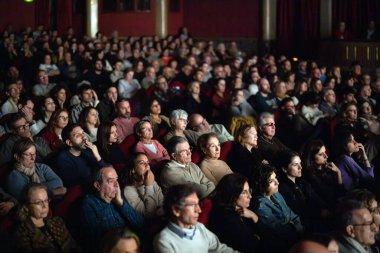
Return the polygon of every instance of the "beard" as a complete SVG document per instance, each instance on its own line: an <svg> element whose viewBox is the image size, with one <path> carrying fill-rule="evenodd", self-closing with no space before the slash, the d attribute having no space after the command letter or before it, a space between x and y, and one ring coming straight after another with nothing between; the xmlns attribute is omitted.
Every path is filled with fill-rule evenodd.
<svg viewBox="0 0 380 253"><path fill-rule="evenodd" d="M130 113L125 114L119 116L121 116L121 117L126 119L130 119L130 115L131 117Z"/></svg>

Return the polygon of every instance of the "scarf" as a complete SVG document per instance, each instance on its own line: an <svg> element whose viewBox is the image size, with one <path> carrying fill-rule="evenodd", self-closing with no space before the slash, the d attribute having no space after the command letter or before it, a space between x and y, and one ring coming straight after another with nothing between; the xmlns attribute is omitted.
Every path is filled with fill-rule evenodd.
<svg viewBox="0 0 380 253"><path fill-rule="evenodd" d="M21 173L29 177L32 182L36 183L40 183L40 180L36 172L36 168L35 165L31 168L27 168L20 163L18 162L16 163L15 164L15 169Z"/></svg>

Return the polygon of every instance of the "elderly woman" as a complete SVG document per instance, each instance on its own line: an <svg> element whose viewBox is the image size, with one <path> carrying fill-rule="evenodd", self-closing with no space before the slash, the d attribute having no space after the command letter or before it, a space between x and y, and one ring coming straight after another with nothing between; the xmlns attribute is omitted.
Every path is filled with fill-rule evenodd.
<svg viewBox="0 0 380 253"><path fill-rule="evenodd" d="M271 166L264 166L258 170L255 175L256 182L255 193L258 194L254 197L253 204L253 209L259 217L260 221L267 229L263 230L263 238L269 241L276 242L274 246L269 249L274 252L285 252L288 247L295 241L303 230L303 226L298 215L293 212L289 207L282 196L278 191L279 182L278 182L275 168Z"/></svg>
<svg viewBox="0 0 380 253"><path fill-rule="evenodd" d="M220 143L217 134L213 132L201 135L198 139L198 148L202 153L204 157L200 164L200 167L205 176L216 185L224 176L228 174L233 173L229 166L228 166L226 162L219 160L221 149Z"/></svg>
<svg viewBox="0 0 380 253"><path fill-rule="evenodd" d="M147 156L143 153L137 153L133 160L133 168L130 169L127 178L127 184L124 190L124 196L128 203L133 208L139 213L144 216L148 218L153 218L158 216L163 215L163 195L160 187L155 180L154 174L150 169L149 161Z"/></svg>
<svg viewBox="0 0 380 253"><path fill-rule="evenodd" d="M283 176L280 179L279 191L282 195L291 209L300 216L302 223L312 231L323 228L325 224L322 223L326 217L331 213L328 210L328 205L314 190L308 182L303 179L302 174L302 169L301 160L298 154L293 152L286 152L281 153L281 168L283 172Z"/></svg>
<svg viewBox="0 0 380 253"><path fill-rule="evenodd" d="M50 196L54 198L58 197L66 193L66 189L63 185L62 181L49 166L39 163L35 163L36 155L36 148L35 144L31 139L27 138L22 138L16 142L13 148L13 154L15 161L14 165L14 169L10 172L6 179L6 190L13 196L18 199L21 195L23 189L28 183L32 182L37 183L41 183L46 186Z"/></svg>
<svg viewBox="0 0 380 253"><path fill-rule="evenodd" d="M311 185L318 195L322 197L328 204L330 206L335 206L336 202L339 198L345 194L345 190L343 186L342 175L338 167L333 162L329 162L326 148L321 140L314 140L309 142L305 148L305 150L302 155L302 165L305 171L305 178Z"/></svg>
<svg viewBox="0 0 380 253"><path fill-rule="evenodd" d="M167 143L173 136L178 136L186 138L192 147L196 147L197 141L201 133L196 132L191 130L186 130L186 127L188 123L188 116L187 112L181 109L176 109L178 110L173 110L170 115L170 122L172 127L170 132L164 137L164 141Z"/></svg>
<svg viewBox="0 0 380 253"><path fill-rule="evenodd" d="M97 140L97 134L99 123L99 121L98 112L96 108L91 106L88 106L83 109L79 116L79 122L85 133L87 141L88 139L91 143L95 143Z"/></svg>
<svg viewBox="0 0 380 253"><path fill-rule="evenodd" d="M159 141L153 139L153 130L150 121L146 120L142 120L134 125L135 130L135 134L139 137L139 141L135 147L135 152L144 153L148 158L153 168L158 169L162 163L170 159L169 155L167 151L161 144Z"/></svg>
<svg viewBox="0 0 380 253"><path fill-rule="evenodd" d="M25 189L22 197L21 208L18 216L19 216L20 223L17 227L15 233L15 246L22 252L80 252L75 242L66 227L62 219L57 216L49 216L49 199L47 189L44 185L36 183L30 183Z"/></svg>
<svg viewBox="0 0 380 253"><path fill-rule="evenodd" d="M169 118L164 115L161 114L161 105L158 99L154 98L153 98L148 101L147 106L147 115L150 115L144 117L143 120L149 120L152 126L153 130L153 134L154 138L157 138L161 132L162 131L167 132L169 131L171 127Z"/></svg>
<svg viewBox="0 0 380 253"><path fill-rule="evenodd" d="M264 164L269 164L261 155L258 149L257 142L258 137L256 128L254 125L244 124L239 127L235 133L233 147L229 155L228 159L228 163L234 172L240 173L248 178L252 186L255 180L253 176L256 170Z"/></svg>
<svg viewBox="0 0 380 253"><path fill-rule="evenodd" d="M63 147L63 143L61 135L62 134L62 130L68 125L69 120L68 111L65 109L58 109L58 110L54 112L52 116L51 116L47 127L43 132L41 136L49 146L52 151L56 152L60 151Z"/></svg>
<svg viewBox="0 0 380 253"><path fill-rule="evenodd" d="M215 190L215 194L213 198L213 208L210 216L209 225L209 229L217 235L221 242L226 244L243 253L257 252L260 238L258 235L258 230L257 225L259 218L254 212L248 209L252 196L252 192L248 182L247 178L239 174L233 173L222 178Z"/></svg>

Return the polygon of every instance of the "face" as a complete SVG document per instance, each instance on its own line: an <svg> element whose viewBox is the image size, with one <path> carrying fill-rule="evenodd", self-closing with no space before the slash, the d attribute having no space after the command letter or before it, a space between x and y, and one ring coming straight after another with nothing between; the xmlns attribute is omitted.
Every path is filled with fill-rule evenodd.
<svg viewBox="0 0 380 253"><path fill-rule="evenodd" d="M327 103L331 103L332 104L336 102L336 96L334 91L333 90L329 90L326 94L325 96L325 100Z"/></svg>
<svg viewBox="0 0 380 253"><path fill-rule="evenodd" d="M255 147L257 146L257 138L258 140L257 131L255 128L256 127L250 127L252 128L247 129L244 134L243 139L243 143Z"/></svg>
<svg viewBox="0 0 380 253"><path fill-rule="evenodd" d="M73 148L79 150L85 149L85 140L86 142L85 134L82 128L78 126L79 127L75 127L70 134L69 138L70 139L66 140L67 145L68 145Z"/></svg>
<svg viewBox="0 0 380 253"><path fill-rule="evenodd" d="M64 111L59 114L55 123L55 126L62 129L68 125L68 113Z"/></svg>
<svg viewBox="0 0 380 253"><path fill-rule="evenodd" d="M360 108L363 114L366 115L371 116L372 114L372 108L368 102L364 102L361 106Z"/></svg>
<svg viewBox="0 0 380 253"><path fill-rule="evenodd" d="M370 212L367 208L361 208L363 209L354 210L352 214L353 216L354 223L353 230L353 235L354 239L362 245L365 246L370 246L374 244L375 242L376 224L375 226L374 220Z"/></svg>
<svg viewBox="0 0 380 253"><path fill-rule="evenodd" d="M36 154L36 150L35 146L31 146L26 150L19 156L18 154L17 157L17 161L23 165L24 167L29 168L33 168L35 165Z"/></svg>
<svg viewBox="0 0 380 253"><path fill-rule="evenodd" d="M180 227L185 228L190 228L197 223L201 209L199 205L199 199L196 194L197 193L194 193L185 198L184 205L184 207L180 209L176 207L172 207L172 209L173 213L176 218L176 222Z"/></svg>
<svg viewBox="0 0 380 253"><path fill-rule="evenodd" d="M364 97L370 97L371 95L371 89L370 85L367 85L363 87L361 91L361 95Z"/></svg>
<svg viewBox="0 0 380 253"><path fill-rule="evenodd" d="M200 94L200 84L198 82L194 82L191 86L189 90L192 94Z"/></svg>
<svg viewBox="0 0 380 253"><path fill-rule="evenodd" d="M48 195L45 189L38 188L38 189L33 190L30 194L29 199L30 197L30 201L28 204L28 209L30 216L36 219L42 219L47 217L49 210L49 200Z"/></svg>
<svg viewBox="0 0 380 253"><path fill-rule="evenodd" d="M133 170L133 174L134 173L139 176L144 176L150 169L149 161L146 155L139 155L136 159Z"/></svg>
<svg viewBox="0 0 380 253"><path fill-rule="evenodd" d="M81 94L81 100L85 103L89 103L91 102L93 98L93 94L92 90L88 89L89 90L84 90Z"/></svg>
<svg viewBox="0 0 380 253"><path fill-rule="evenodd" d="M353 135L350 135L349 139L346 144L345 149L347 152L347 153L351 154L354 153L359 152L359 148L358 144L355 140Z"/></svg>
<svg viewBox="0 0 380 253"><path fill-rule="evenodd" d="M7 92L6 92L8 96L12 98L17 99L20 97L20 89L19 89L17 84L12 84L10 85L9 86Z"/></svg>
<svg viewBox="0 0 380 253"><path fill-rule="evenodd" d="M318 166L322 166L326 164L327 162L328 157L326 153L326 149L323 145L320 150L315 155L314 160L316 165Z"/></svg>
<svg viewBox="0 0 380 253"><path fill-rule="evenodd" d="M98 113L96 109L91 109L88 114L86 120L86 122L92 125L96 125L98 121Z"/></svg>
<svg viewBox="0 0 380 253"><path fill-rule="evenodd" d="M268 80L264 79L263 78L260 82L260 86L259 87L260 91L264 92L265 93L270 93L270 85Z"/></svg>
<svg viewBox="0 0 380 253"><path fill-rule="evenodd" d="M16 134L22 137L29 138L32 136L29 127L29 123L26 122L25 118L22 118L15 122L14 126L14 130Z"/></svg>
<svg viewBox="0 0 380 253"><path fill-rule="evenodd" d="M188 122L187 118L183 118L185 117L181 118L180 118L174 121L174 125L176 130L181 130L181 131L185 130L188 123Z"/></svg>
<svg viewBox="0 0 380 253"><path fill-rule="evenodd" d="M148 122L146 122L142 124L139 131L139 136L142 138L140 139L151 140L153 137L153 132L151 124Z"/></svg>
<svg viewBox="0 0 380 253"><path fill-rule="evenodd" d="M302 175L302 171L301 160L299 156L294 156L293 158L292 156L291 162L287 167L283 169L286 174L289 178L293 178L301 177Z"/></svg>
<svg viewBox="0 0 380 253"><path fill-rule="evenodd" d="M99 192L100 197L108 203L109 203L115 198L119 188L118 177L116 172L112 167L108 167L103 169L102 178L102 182L95 182L95 187Z"/></svg>
<svg viewBox="0 0 380 253"><path fill-rule="evenodd" d="M56 107L54 102L52 98L47 98L45 101L45 110L48 112L54 112Z"/></svg>
<svg viewBox="0 0 380 253"><path fill-rule="evenodd" d="M250 204L250 201L252 197L252 192L250 188L248 183L246 182L245 181L243 189L238 198L236 201L236 205L239 207L244 208L248 208Z"/></svg>
<svg viewBox="0 0 380 253"><path fill-rule="evenodd" d="M284 82L281 82L277 84L276 89L276 93L279 94L286 94L287 91L286 86Z"/></svg>
<svg viewBox="0 0 380 253"><path fill-rule="evenodd" d="M153 114L156 114L157 115L161 113L161 107L158 101L154 100L156 101L153 101L150 108L150 112Z"/></svg>
<svg viewBox="0 0 380 253"><path fill-rule="evenodd" d="M111 129L110 134L108 139L108 143L110 144L119 142L118 141L118 137L117 128L116 126L112 126Z"/></svg>
<svg viewBox="0 0 380 253"><path fill-rule="evenodd" d="M287 113L292 115L295 114L295 106L293 101L291 101L287 102L284 106L284 109L283 110L287 112Z"/></svg>
<svg viewBox="0 0 380 253"><path fill-rule="evenodd" d="M268 186L267 190L266 195L267 196L269 197L278 192L278 188L279 182L278 182L276 174L273 172L270 177L268 182Z"/></svg>
<svg viewBox="0 0 380 253"><path fill-rule="evenodd" d="M181 143L177 144L177 152L173 154L172 155L175 161L181 164L186 165L190 164L191 160L191 151L190 146L188 142L183 142L185 143Z"/></svg>
<svg viewBox="0 0 380 253"><path fill-rule="evenodd" d="M194 131L198 131L203 132L208 131L209 127L209 124L205 118L200 115L196 117L195 116L192 123L192 127Z"/></svg>
<svg viewBox="0 0 380 253"><path fill-rule="evenodd" d="M132 80L134 75L134 72L132 71L128 71L125 75L125 79L128 80Z"/></svg>
<svg viewBox="0 0 380 253"><path fill-rule="evenodd" d="M118 104L117 108L118 110L118 114L121 116L130 116L131 112L131 110L130 105L128 101L124 101L119 103Z"/></svg>
<svg viewBox="0 0 380 253"><path fill-rule="evenodd" d="M317 80L314 85L314 87L315 91L319 93L320 92L322 91L323 87L322 82L321 80Z"/></svg>
<svg viewBox="0 0 380 253"><path fill-rule="evenodd" d="M225 80L219 80L217 84L217 89L218 91L223 93L225 92L226 84Z"/></svg>
<svg viewBox="0 0 380 253"><path fill-rule="evenodd" d="M134 239L120 239L110 252L111 253L139 253L140 251L138 245Z"/></svg>
<svg viewBox="0 0 380 253"><path fill-rule="evenodd" d="M352 105L348 106L348 107L345 112L345 116L348 121L356 121L357 119L357 107L355 105Z"/></svg>
<svg viewBox="0 0 380 253"><path fill-rule="evenodd" d="M275 122L273 118L266 118L265 120L265 124L260 127L261 130L265 137L270 138L274 137L276 128Z"/></svg>
<svg viewBox="0 0 380 253"><path fill-rule="evenodd" d="M164 92L166 92L167 91L169 87L168 88L168 84L165 78L160 78L158 81L157 86L158 84L158 89Z"/></svg>
<svg viewBox="0 0 380 253"><path fill-rule="evenodd" d="M380 210L378 204L378 202L374 199L373 199L370 204L370 207L368 208L372 215L374 219L374 221L377 227L377 232L379 232L380 220Z"/></svg>
<svg viewBox="0 0 380 253"><path fill-rule="evenodd" d="M43 84L47 85L49 83L48 74L47 76L46 72L42 71L38 73L38 76L41 84Z"/></svg>
<svg viewBox="0 0 380 253"><path fill-rule="evenodd" d="M116 101L117 99L117 91L116 87L109 87L111 88L107 89L106 98L110 101Z"/></svg>
<svg viewBox="0 0 380 253"><path fill-rule="evenodd" d="M219 139L215 137L210 137L207 144L206 150L204 150L205 154L207 158L216 159L217 159L220 157L220 153L221 149Z"/></svg>

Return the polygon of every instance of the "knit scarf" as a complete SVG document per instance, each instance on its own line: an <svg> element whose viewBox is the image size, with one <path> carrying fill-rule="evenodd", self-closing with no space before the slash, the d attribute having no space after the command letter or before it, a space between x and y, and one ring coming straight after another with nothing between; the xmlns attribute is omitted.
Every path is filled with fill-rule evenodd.
<svg viewBox="0 0 380 253"><path fill-rule="evenodd" d="M36 169L35 164L32 168L28 168L22 165L21 163L17 162L15 165L15 169L21 173L29 177L30 178L32 182L36 183L40 183L40 180L36 172Z"/></svg>

